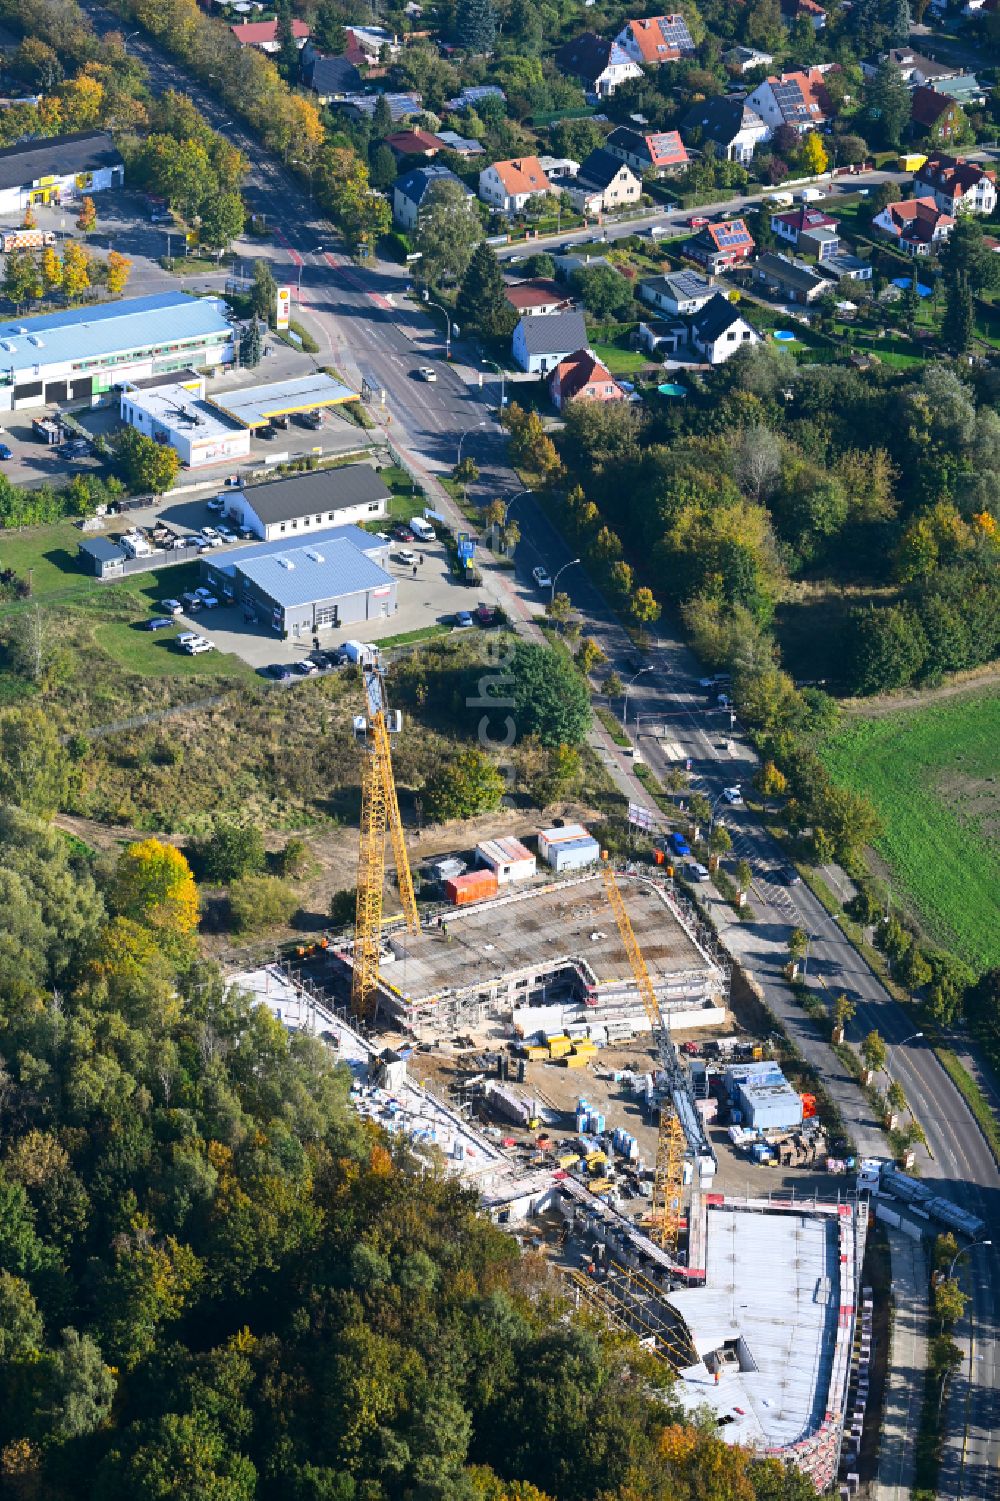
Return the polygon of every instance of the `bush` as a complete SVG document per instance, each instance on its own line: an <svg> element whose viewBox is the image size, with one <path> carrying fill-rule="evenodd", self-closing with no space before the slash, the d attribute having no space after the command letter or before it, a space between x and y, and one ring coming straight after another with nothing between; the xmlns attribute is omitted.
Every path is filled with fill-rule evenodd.
<svg viewBox="0 0 1000 1501"><path fill-rule="evenodd" d="M213 832L197 846L196 854L202 879L215 884L226 884L262 870L265 863L265 851L260 830L253 825L217 820Z"/></svg>
<svg viewBox="0 0 1000 1501"><path fill-rule="evenodd" d="M275 876L249 875L230 886L229 901L233 928L240 933L257 931L276 926L287 926L298 907L297 898L287 883Z"/></svg>
<svg viewBox="0 0 1000 1501"><path fill-rule="evenodd" d="M505 788L504 779L490 760L478 749L470 749L442 763L429 782L426 789L427 810L430 817L437 821L468 818L484 812L494 811L499 807Z"/></svg>

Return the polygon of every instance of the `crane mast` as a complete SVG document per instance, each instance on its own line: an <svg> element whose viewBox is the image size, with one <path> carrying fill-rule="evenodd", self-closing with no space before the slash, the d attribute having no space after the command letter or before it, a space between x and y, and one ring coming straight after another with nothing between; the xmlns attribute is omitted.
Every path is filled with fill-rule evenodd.
<svg viewBox="0 0 1000 1501"><path fill-rule="evenodd" d="M419 928L413 883L402 828L392 766L390 737L401 729L401 714L387 710L383 669L377 659L362 666L367 714L355 717L355 737L363 747L359 857L352 987L352 1008L355 1015L366 1020L374 1010L376 1004L382 921L386 835L390 834L404 918L408 929L415 934Z"/></svg>
<svg viewBox="0 0 1000 1501"><path fill-rule="evenodd" d="M653 1239L671 1254L676 1252L682 1214L683 1169L686 1145L684 1131L676 1112L661 1100L651 1216ZM660 1064L668 1083L673 1079L676 1069L672 1043L646 964L636 937L612 865L604 854L602 868L606 891L641 999L651 1026Z"/></svg>

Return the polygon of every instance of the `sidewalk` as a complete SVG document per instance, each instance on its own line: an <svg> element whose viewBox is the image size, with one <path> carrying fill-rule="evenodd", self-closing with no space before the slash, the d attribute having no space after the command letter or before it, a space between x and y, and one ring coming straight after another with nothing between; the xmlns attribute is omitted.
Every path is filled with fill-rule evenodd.
<svg viewBox="0 0 1000 1501"><path fill-rule="evenodd" d="M927 1353L928 1321L927 1295L929 1268L924 1244L891 1227L888 1231L891 1255L894 1313L884 1403L878 1477L874 1490L877 1501L908 1501L913 1487L916 1451L916 1438L922 1403Z"/></svg>

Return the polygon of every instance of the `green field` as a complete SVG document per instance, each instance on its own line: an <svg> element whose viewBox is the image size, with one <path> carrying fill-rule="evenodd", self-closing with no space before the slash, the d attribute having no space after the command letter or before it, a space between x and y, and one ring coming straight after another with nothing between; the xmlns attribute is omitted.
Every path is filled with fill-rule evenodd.
<svg viewBox="0 0 1000 1501"><path fill-rule="evenodd" d="M974 692L916 710L878 717L850 719L822 748L823 758L836 781L868 796L879 812L885 830L876 847L891 866L899 895L907 900L933 939L952 949L977 969L1000 964L1000 932L996 920L1000 865L1000 692Z"/></svg>

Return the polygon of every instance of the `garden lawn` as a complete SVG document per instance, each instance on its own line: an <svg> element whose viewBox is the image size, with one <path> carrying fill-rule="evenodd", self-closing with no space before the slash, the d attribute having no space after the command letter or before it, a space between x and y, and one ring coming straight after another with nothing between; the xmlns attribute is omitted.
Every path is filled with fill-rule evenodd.
<svg viewBox="0 0 1000 1501"><path fill-rule="evenodd" d="M595 343L591 346L594 353L605 365L612 375L627 377L638 374L654 363L646 353L621 348L613 344Z"/></svg>
<svg viewBox="0 0 1000 1501"><path fill-rule="evenodd" d="M193 656L183 651L177 643L178 634L190 627L178 623L176 629L151 633L134 623L115 620L94 625L94 638L99 647L111 658L129 672L144 676L181 676L214 679L225 678L231 687L233 679L244 678L257 683L257 676L251 667L234 655L217 651ZM207 613L199 617L199 628L211 639L211 615Z"/></svg>
<svg viewBox="0 0 1000 1501"><path fill-rule="evenodd" d="M871 799L885 827L876 847L890 865L901 890L932 938L950 948L979 970L1000 964L1000 931L996 923L996 894L1000 886L1000 808L1000 691L974 692L914 710L872 718L852 717L821 748L822 757L835 780Z"/></svg>
<svg viewBox="0 0 1000 1501"><path fill-rule="evenodd" d="M78 546L86 537L72 521L62 521L10 532L0 531L0 567L12 569L26 580L31 573L32 597L36 599L53 594L68 594L98 587L98 581L83 569L78 559Z"/></svg>

